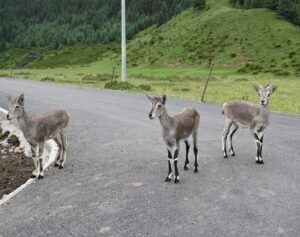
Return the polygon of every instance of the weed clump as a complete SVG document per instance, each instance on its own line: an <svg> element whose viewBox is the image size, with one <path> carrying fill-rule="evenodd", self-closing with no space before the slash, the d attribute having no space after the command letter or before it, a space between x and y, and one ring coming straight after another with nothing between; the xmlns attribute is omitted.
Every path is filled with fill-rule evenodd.
<svg viewBox="0 0 300 237"><path fill-rule="evenodd" d="M53 82L56 80L54 78L50 77L43 77L45 78L41 78L40 81L47 82L48 81L49 82Z"/></svg>
<svg viewBox="0 0 300 237"><path fill-rule="evenodd" d="M136 90L147 91L151 91L151 86L149 85L145 85L143 84L136 86L128 82L124 82L112 81L114 82L109 82L105 84L104 88L106 89L119 90Z"/></svg>
<svg viewBox="0 0 300 237"><path fill-rule="evenodd" d="M151 86L149 85L142 84L138 86L138 88L144 91L151 91Z"/></svg>

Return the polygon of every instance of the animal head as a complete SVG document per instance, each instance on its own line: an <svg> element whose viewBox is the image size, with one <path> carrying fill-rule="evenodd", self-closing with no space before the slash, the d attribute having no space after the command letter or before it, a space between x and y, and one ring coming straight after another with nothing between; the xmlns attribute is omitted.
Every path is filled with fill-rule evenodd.
<svg viewBox="0 0 300 237"><path fill-rule="evenodd" d="M9 110L7 115L7 119L9 120L16 119L22 116L24 111L24 94L21 94L20 96L13 98L9 96L8 98L9 100Z"/></svg>
<svg viewBox="0 0 300 237"><path fill-rule="evenodd" d="M166 95L164 95L161 97L151 97L147 95L148 98L151 102L151 108L152 106L150 113L149 112L149 117L151 120L155 118L156 117L160 117L162 115L165 108L166 99Z"/></svg>
<svg viewBox="0 0 300 237"><path fill-rule="evenodd" d="M270 85L265 88L259 85L255 85L253 86L255 90L259 95L260 97L260 104L263 105L268 105L269 103L270 98L271 94L273 94L277 89L277 87L272 85Z"/></svg>

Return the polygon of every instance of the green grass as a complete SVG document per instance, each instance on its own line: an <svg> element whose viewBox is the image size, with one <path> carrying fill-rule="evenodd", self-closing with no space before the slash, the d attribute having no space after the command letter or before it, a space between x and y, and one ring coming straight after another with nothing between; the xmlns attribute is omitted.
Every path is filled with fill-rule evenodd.
<svg viewBox="0 0 300 237"><path fill-rule="evenodd" d="M210 58L218 68L229 68L237 72L253 74L259 74L264 72L281 75L299 75L300 49L300 31L298 27L294 26L287 22L278 18L274 12L266 9L241 10L237 9L233 9L227 6L222 6L206 11L200 12L193 10L186 11L159 28L153 27L139 34L128 46L129 62L132 66L146 65L163 66L173 68L181 65L190 66L206 67Z"/></svg>
<svg viewBox="0 0 300 237"><path fill-rule="evenodd" d="M272 83L278 86L278 91L271 97L271 110L274 111L300 114L300 82L299 78L293 77L284 78L280 77L275 77L271 74L250 75L246 74L234 74L230 71L220 70L216 69L213 74L206 93L205 102L221 104L227 101L232 100L241 99L257 103L258 97L256 93L252 88L253 84L267 85ZM174 98L187 99L195 101L200 101L201 95L208 72L208 70L177 68L176 70L170 69L159 70L157 69L152 70L148 68L139 68L139 70L128 69L128 80L130 86L124 86L120 83L116 83L112 89L126 90L130 92L160 95L165 94ZM83 73L78 73L75 66L73 71L69 68L29 70L18 70L14 72L14 77L19 78L28 78L41 81L52 82L66 84L72 84L89 87L98 88L105 88L105 85L109 85L111 78L106 74L95 74L94 67L87 67ZM120 82L119 75L114 81ZM116 74L121 73L117 70ZM26 73L23 77L22 72Z"/></svg>
<svg viewBox="0 0 300 237"><path fill-rule="evenodd" d="M256 9L246 10L234 9L230 7L227 0L209 0L207 10L199 11L190 9L175 17L165 24L159 27L153 26L135 36L128 44L128 79L130 86L118 83L114 84L114 89L125 89L132 92L142 92L152 94L166 94L173 97L198 101L208 74L208 65L210 58L214 64L213 78L210 82L205 100L207 102L221 104L228 100L241 99L257 102L257 95L252 89L252 85L256 83L264 85L275 83L279 87L278 92L271 97L271 110L300 114L300 29L277 16L274 12L266 9ZM120 48L117 42L105 45L82 46L78 45L51 51L36 49L27 50L9 49L0 55L0 63L5 62L5 67L9 68L23 60L30 54L38 54L42 56L30 63L23 69L14 70L13 77L60 83L68 83L85 86L103 88L109 85L113 67L116 67L115 78L120 81ZM11 70L1 70L0 75L10 76Z"/></svg>

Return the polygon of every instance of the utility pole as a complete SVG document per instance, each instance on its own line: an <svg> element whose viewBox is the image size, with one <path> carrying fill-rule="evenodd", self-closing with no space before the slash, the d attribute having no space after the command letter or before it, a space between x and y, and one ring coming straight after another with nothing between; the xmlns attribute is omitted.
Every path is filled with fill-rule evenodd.
<svg viewBox="0 0 300 237"><path fill-rule="evenodd" d="M126 7L125 0L121 0L121 31L122 37L121 35L122 40L121 44L122 52L122 81L125 82L126 80L126 72L127 74L126 65Z"/></svg>

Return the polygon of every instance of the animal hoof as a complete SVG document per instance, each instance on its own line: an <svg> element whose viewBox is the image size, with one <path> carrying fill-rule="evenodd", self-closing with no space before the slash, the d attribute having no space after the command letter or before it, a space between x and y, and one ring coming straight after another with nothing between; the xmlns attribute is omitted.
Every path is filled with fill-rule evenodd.
<svg viewBox="0 0 300 237"><path fill-rule="evenodd" d="M31 177L31 178L35 179L37 176L32 174Z"/></svg>
<svg viewBox="0 0 300 237"><path fill-rule="evenodd" d="M259 164L264 164L264 162L265 161L261 160L260 159Z"/></svg>
<svg viewBox="0 0 300 237"><path fill-rule="evenodd" d="M59 165L59 169L63 169L64 167L61 165Z"/></svg>
<svg viewBox="0 0 300 237"><path fill-rule="evenodd" d="M224 155L224 158L228 158L228 155Z"/></svg>
<svg viewBox="0 0 300 237"><path fill-rule="evenodd" d="M235 153L232 153L231 156L234 157L235 157Z"/></svg>
<svg viewBox="0 0 300 237"><path fill-rule="evenodd" d="M194 173L198 173L198 169L196 167L194 170Z"/></svg>
<svg viewBox="0 0 300 237"><path fill-rule="evenodd" d="M177 178L175 178L174 183L179 183L181 181Z"/></svg>
<svg viewBox="0 0 300 237"><path fill-rule="evenodd" d="M55 162L54 167L58 167L60 165L56 163Z"/></svg>
<svg viewBox="0 0 300 237"><path fill-rule="evenodd" d="M187 171L188 170L188 166L184 166L184 170Z"/></svg>
<svg viewBox="0 0 300 237"><path fill-rule="evenodd" d="M255 161L257 162L255 163L260 164L260 161L258 160Z"/></svg>
<svg viewBox="0 0 300 237"><path fill-rule="evenodd" d="M40 175L39 174L38 179L43 179L44 177L44 175Z"/></svg>
<svg viewBox="0 0 300 237"><path fill-rule="evenodd" d="M165 182L170 182L171 180L172 179L167 176L165 180Z"/></svg>

